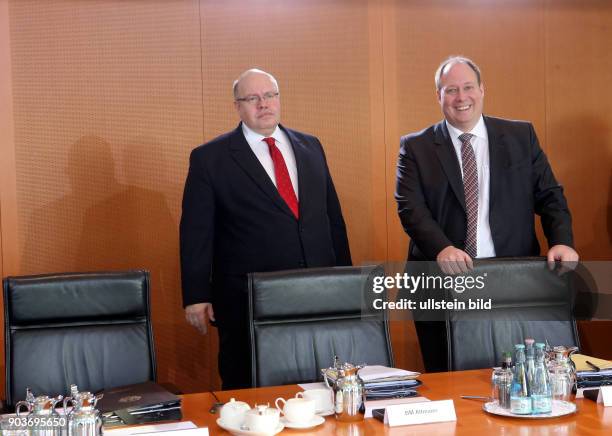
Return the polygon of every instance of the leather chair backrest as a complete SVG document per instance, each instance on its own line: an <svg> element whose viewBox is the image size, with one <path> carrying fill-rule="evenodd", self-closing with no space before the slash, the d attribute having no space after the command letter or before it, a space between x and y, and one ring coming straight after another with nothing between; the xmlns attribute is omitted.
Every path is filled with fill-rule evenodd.
<svg viewBox="0 0 612 436"><path fill-rule="evenodd" d="M72 273L4 278L6 393L7 406L12 407L17 401L24 399L27 387L31 388L35 395L55 395L68 393L71 384L77 384L79 390L95 392L107 388L153 380L156 376L156 370L149 300L149 274L143 270L122 272Z"/></svg>
<svg viewBox="0 0 612 436"><path fill-rule="evenodd" d="M453 310L447 311L447 327L449 366L452 370L461 370L481 368L488 368L499 365L503 351L510 351L514 356L514 344L523 343L525 338L532 338L539 342L547 342L551 345L579 346L579 340L575 320L572 313L574 294L572 273L560 275L555 271L549 271L546 261L540 258L523 258L521 259L504 259L476 261L472 275L485 276L485 288L481 291L466 291L462 293L452 293L452 298L461 301L478 298L492 299L493 306L492 310L469 311Z"/></svg>
<svg viewBox="0 0 612 436"><path fill-rule="evenodd" d="M329 267L253 274L249 276L249 306L252 352L252 378L254 387L317 381L321 379L320 369L331 366L335 355L343 362L389 365L393 363L387 320L384 312L373 310L366 300L372 295L371 279L377 271L373 268L343 267Z"/></svg>

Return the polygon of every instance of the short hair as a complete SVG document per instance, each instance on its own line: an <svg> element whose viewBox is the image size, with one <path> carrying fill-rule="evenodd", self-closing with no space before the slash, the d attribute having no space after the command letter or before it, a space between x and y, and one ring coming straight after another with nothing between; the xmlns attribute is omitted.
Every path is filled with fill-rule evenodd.
<svg viewBox="0 0 612 436"><path fill-rule="evenodd" d="M475 73L477 78L477 82L480 87L481 83L481 75L480 68L470 59L466 57L453 55L444 60L439 66L435 73L435 81L436 89L440 90L441 86L440 85L442 75L447 66L458 63L462 63L468 65Z"/></svg>
<svg viewBox="0 0 612 436"><path fill-rule="evenodd" d="M243 79L249 75L254 74L263 74L269 77L272 82L273 82L275 86L277 91L279 90L278 83L274 76L271 74L262 70L256 68L252 68L245 71L239 75L237 79L233 83L233 87L232 87L234 99L239 98L238 93L238 86L242 79Z"/></svg>

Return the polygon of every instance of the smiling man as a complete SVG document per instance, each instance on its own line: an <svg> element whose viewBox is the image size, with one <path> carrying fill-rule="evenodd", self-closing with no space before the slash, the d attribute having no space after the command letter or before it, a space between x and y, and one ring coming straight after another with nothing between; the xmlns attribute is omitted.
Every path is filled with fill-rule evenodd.
<svg viewBox="0 0 612 436"><path fill-rule="evenodd" d="M345 226L339 202L321 144L316 137L286 128L280 124L281 103L277 80L270 74L254 68L241 74L233 86L234 106L241 120L237 128L193 150L185 186L180 231L183 301L187 321L202 333L206 333L208 320L219 328L219 370L224 389L251 387L247 306L247 273L313 267L351 265L351 259Z"/></svg>
<svg viewBox="0 0 612 436"><path fill-rule="evenodd" d="M479 67L470 59L454 56L443 61L435 73L436 94L445 119L426 129L401 138L397 174L396 197L400 219L406 232L411 237L408 259L437 261L443 271L450 274L465 272L473 267L472 258L535 256L541 253L535 232L534 214L539 215L548 244L547 258L551 267L558 261L575 262L579 257L574 248L570 212L561 186L556 180L531 123L483 116L484 87ZM446 370L446 356L440 340L445 337L444 322L422 321L416 323L426 369L430 371Z"/></svg>
<svg viewBox="0 0 612 436"><path fill-rule="evenodd" d="M535 232L534 213L540 216L549 247L547 255L549 261L578 261L578 255L574 249L570 215L562 187L556 180L531 123L483 116L484 86L478 66L472 60L462 57L450 57L441 64L435 74L436 92L445 120L417 133L410 134L401 138L397 175L396 197L399 215L404 228L411 238L409 259L437 260L446 272L455 273L470 269L474 258L540 255L540 249Z"/></svg>

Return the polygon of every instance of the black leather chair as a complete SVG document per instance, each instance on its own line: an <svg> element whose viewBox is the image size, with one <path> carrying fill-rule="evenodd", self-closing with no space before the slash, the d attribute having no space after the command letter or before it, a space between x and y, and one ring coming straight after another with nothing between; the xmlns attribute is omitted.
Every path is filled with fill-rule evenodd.
<svg viewBox="0 0 612 436"><path fill-rule="evenodd" d="M68 273L47 275L12 277L4 279L6 392L6 404L9 408L25 397L26 387L30 387L35 394L57 395L68 393L70 384L77 384L80 390L97 391L108 388L156 379L156 368L149 299L149 274L143 270L126 272Z"/></svg>
<svg viewBox="0 0 612 436"><path fill-rule="evenodd" d="M386 316L383 311L375 311L367 301L372 295L371 279L378 272L374 268L335 267L250 274L249 279L249 308L252 351L252 374L253 386L269 386L321 380L320 369L330 367L336 354L342 362L393 365L393 360Z"/></svg>
<svg viewBox="0 0 612 436"><path fill-rule="evenodd" d="M514 344L523 343L524 339L530 337L539 342L547 341L551 345L579 346L579 339L573 314L574 290L574 276L571 272L562 275L549 271L546 261L541 258L518 258L481 260L475 262L475 268L470 275L475 276L484 276L485 287L481 290L467 290L462 293L451 291L446 293L447 300L462 302L479 299L492 300L492 309L475 311L465 310L447 310L445 318L448 368L452 370L461 370L492 367L499 365L503 351L514 352Z"/></svg>

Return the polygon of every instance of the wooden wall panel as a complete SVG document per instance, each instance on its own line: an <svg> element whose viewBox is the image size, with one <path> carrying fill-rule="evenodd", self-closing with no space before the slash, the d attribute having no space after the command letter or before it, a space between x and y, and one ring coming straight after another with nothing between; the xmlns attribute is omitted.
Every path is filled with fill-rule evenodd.
<svg viewBox="0 0 612 436"><path fill-rule="evenodd" d="M387 138L396 142L388 144L387 174L389 190L389 215L395 215L389 230L389 258L397 261L406 259L408 241L399 222L396 205L392 198L400 136L417 131L435 123L443 117L435 95L434 73L440 62L450 55L460 54L471 58L481 67L485 89L484 110L486 114L510 118L527 119L533 121L541 139L545 143L545 114L543 32L543 9L541 1L492 2L487 0L450 0L435 2L419 0L409 2L397 1L393 3L393 22L389 23L394 37L395 51L389 53L396 70L388 72L393 94L390 101L398 109L388 112Z"/></svg>
<svg viewBox="0 0 612 436"><path fill-rule="evenodd" d="M152 307L160 380L173 382L180 386L190 386L194 361L184 358L192 348L202 348L201 340L193 335L183 320L178 269L178 233L179 205L190 146L202 140L201 71L198 0L100 1L12 1L10 8L15 118L16 190L19 225L20 273L140 268L152 271Z"/></svg>
<svg viewBox="0 0 612 436"><path fill-rule="evenodd" d="M610 113L610 101L611 93L607 85L612 79L612 60L609 46L612 39L612 2L597 0L579 2L563 1L548 1L546 20L546 68L548 155L558 178L564 186L573 216L577 249L585 260L612 260L612 117Z"/></svg>
<svg viewBox="0 0 612 436"><path fill-rule="evenodd" d="M547 128L549 141L548 154L558 179L563 185L572 212L576 246L583 260L612 260L612 118L609 105L612 94L608 85L612 79L612 61L609 44L612 39L612 2L599 0L588 0L581 2L563 1L547 1L546 28L546 54ZM612 359L612 321L579 322L582 345L586 353ZM612 290L605 289L609 294Z"/></svg>
<svg viewBox="0 0 612 436"><path fill-rule="evenodd" d="M319 137L324 147L345 214L355 261L371 260L374 235L372 224L372 202L374 197L372 185L373 165L378 164L383 171L384 159L375 157L376 148L382 149L383 143L372 135L372 119L382 121L382 114L371 112L372 100L378 99L382 103L382 83L377 84L379 92L370 92L370 57L379 55L370 52L368 32L368 1L298 1L286 2L252 1L246 8L243 0L225 1L222 6L216 1L202 1L203 102L205 140L237 126L238 118L232 106L231 84L239 73L251 67L258 67L274 74L280 85L282 108L282 122L292 128L309 132Z"/></svg>
<svg viewBox="0 0 612 436"><path fill-rule="evenodd" d="M380 17L367 1L297 1L287 2L253 1L246 6L244 1L234 0L222 3L202 0L201 5L202 32L204 139L208 140L235 127L239 120L233 107L231 87L233 80L244 70L255 67L268 71L277 78L281 94L282 123L289 127L316 135L322 142L341 202L348 230L354 263L385 258L386 224L384 215L376 215L374 207L376 199L384 199L384 153L382 84L378 76L382 75L380 45ZM209 349L201 353L216 353L216 349ZM370 34L372 28L379 33Z"/></svg>
<svg viewBox="0 0 612 436"><path fill-rule="evenodd" d="M0 143L0 277L15 273L18 265L18 255L16 230L17 222L15 191L14 123L13 98L12 64L11 60L9 7L8 0L0 0L0 103ZM0 373L4 375L4 335L1 335L0 344ZM4 377L0 375L0 392L4 392ZM0 323L4 325L4 311L0 309Z"/></svg>
<svg viewBox="0 0 612 436"><path fill-rule="evenodd" d="M433 74L440 60L453 53L471 57L483 68L486 114L532 120L560 180L564 183L574 213L577 247L586 259L610 259L612 225L611 120L605 106L612 96L606 84L611 71L607 45L611 30L610 3L604 0L520 0L499 3L488 0L321 0L271 1L153 0L131 1L109 0L0 0L0 75L3 100L13 102L0 108L3 135L0 139L0 264L4 275L107 268L146 268L152 271L154 323L161 381L173 382L186 392L219 387L216 368L217 334L201 337L183 321L178 266L178 224L182 191L190 149L236 126L238 119L232 106L231 83L240 72L255 65L276 75L282 92L283 123L321 138L343 207L355 262L405 259L408 239L400 226L393 197L399 136L431 125L442 117L435 95ZM394 321L391 326L397 366L422 370L418 345L411 322ZM588 345L598 351L597 342Z"/></svg>
<svg viewBox="0 0 612 436"><path fill-rule="evenodd" d="M11 44L10 32L11 26L9 14L9 0L0 0L0 99L1 103L0 108L0 156L0 270L2 276L16 273L19 263L17 228L16 184L14 140L15 140L12 67Z"/></svg>
<svg viewBox="0 0 612 436"><path fill-rule="evenodd" d="M406 260L408 241L397 216L397 207L393 195L395 187L395 170L399 148L399 140L402 135L420 130L442 119L442 113L435 94L434 73L440 62L448 56L460 54L471 58L481 67L485 89L484 109L487 114L510 118L530 119L534 122L541 137L545 136L545 109L543 49L543 10L541 1L493 2L485 0L462 1L458 0L436 1L397 1L388 3L385 60L387 66L385 87L387 155L387 213L389 217L388 256L390 260L401 261ZM419 346L411 322L404 322L405 333L404 354L413 357L406 360L409 367L422 368Z"/></svg>

